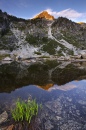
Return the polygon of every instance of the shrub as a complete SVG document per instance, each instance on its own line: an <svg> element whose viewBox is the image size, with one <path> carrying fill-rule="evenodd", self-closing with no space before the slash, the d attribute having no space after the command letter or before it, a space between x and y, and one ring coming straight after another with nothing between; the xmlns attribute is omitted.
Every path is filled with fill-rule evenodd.
<svg viewBox="0 0 86 130"><path fill-rule="evenodd" d="M50 58L50 56L40 56L40 58Z"/></svg>
<svg viewBox="0 0 86 130"><path fill-rule="evenodd" d="M42 50L45 51L51 55L55 54L56 53L55 49L58 45L59 44L55 41L51 39L49 39L48 42L43 45Z"/></svg>
<svg viewBox="0 0 86 130"><path fill-rule="evenodd" d="M36 52L35 50L34 54L41 55L41 52Z"/></svg>
<svg viewBox="0 0 86 130"><path fill-rule="evenodd" d="M31 122L32 118L36 116L38 114L38 110L39 106L36 102L36 100L29 100L26 102L23 101L19 99L18 100L16 103L16 107L12 110L12 116L15 121L27 121L29 124Z"/></svg>
<svg viewBox="0 0 86 130"><path fill-rule="evenodd" d="M36 45L40 44L40 40L39 36L27 35L26 38L26 40L29 44Z"/></svg>

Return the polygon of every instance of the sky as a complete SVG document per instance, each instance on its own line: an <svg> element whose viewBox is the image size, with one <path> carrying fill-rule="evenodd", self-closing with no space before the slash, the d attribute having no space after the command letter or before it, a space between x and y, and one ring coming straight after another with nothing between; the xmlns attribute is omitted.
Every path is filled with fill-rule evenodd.
<svg viewBox="0 0 86 130"><path fill-rule="evenodd" d="M8 14L16 16L22 18L28 19L32 18L36 15L45 10L46 10L52 15L56 18L60 17L58 16L66 17L71 20L77 22L86 22L86 0L0 0L0 8L3 12L7 12Z"/></svg>

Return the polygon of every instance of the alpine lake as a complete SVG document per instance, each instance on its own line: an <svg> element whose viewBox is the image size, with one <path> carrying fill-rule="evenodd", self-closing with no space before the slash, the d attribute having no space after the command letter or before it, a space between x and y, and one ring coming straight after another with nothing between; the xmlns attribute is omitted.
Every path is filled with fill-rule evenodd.
<svg viewBox="0 0 86 130"><path fill-rule="evenodd" d="M8 114L8 120L7 122L9 123L11 119L11 114L10 112L12 108L14 108L16 102L18 98L23 99L21 100L27 101L29 97L29 99L36 99L37 103L42 104L42 109L38 115L37 118L38 123L40 127L41 128L37 130L86 130L86 62L82 62L72 63L68 61L47 60L41 60L38 62L31 63L23 61L16 62L0 62L0 114L4 112L5 110ZM0 123L0 128L4 125L8 124L6 122L1 124Z"/></svg>

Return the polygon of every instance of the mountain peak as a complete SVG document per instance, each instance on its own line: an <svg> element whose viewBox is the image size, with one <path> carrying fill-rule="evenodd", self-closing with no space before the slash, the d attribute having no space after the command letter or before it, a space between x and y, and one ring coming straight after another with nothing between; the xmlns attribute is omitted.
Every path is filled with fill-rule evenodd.
<svg viewBox="0 0 86 130"><path fill-rule="evenodd" d="M47 12L48 11L44 11L34 17L34 19L39 18L44 18L48 20L54 20L54 17Z"/></svg>
<svg viewBox="0 0 86 130"><path fill-rule="evenodd" d="M85 24L85 22L78 22L78 24Z"/></svg>

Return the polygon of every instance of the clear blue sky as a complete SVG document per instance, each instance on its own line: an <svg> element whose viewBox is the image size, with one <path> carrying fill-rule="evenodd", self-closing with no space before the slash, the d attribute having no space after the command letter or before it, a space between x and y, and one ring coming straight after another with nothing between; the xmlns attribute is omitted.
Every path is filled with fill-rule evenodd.
<svg viewBox="0 0 86 130"><path fill-rule="evenodd" d="M50 14L54 15L56 18L60 16L66 17L72 20L77 22L78 21L82 21L86 22L86 0L0 0L0 10L1 8L3 12L4 11L12 15L19 17L28 19L31 18L37 14L43 11L43 10L47 10Z"/></svg>

